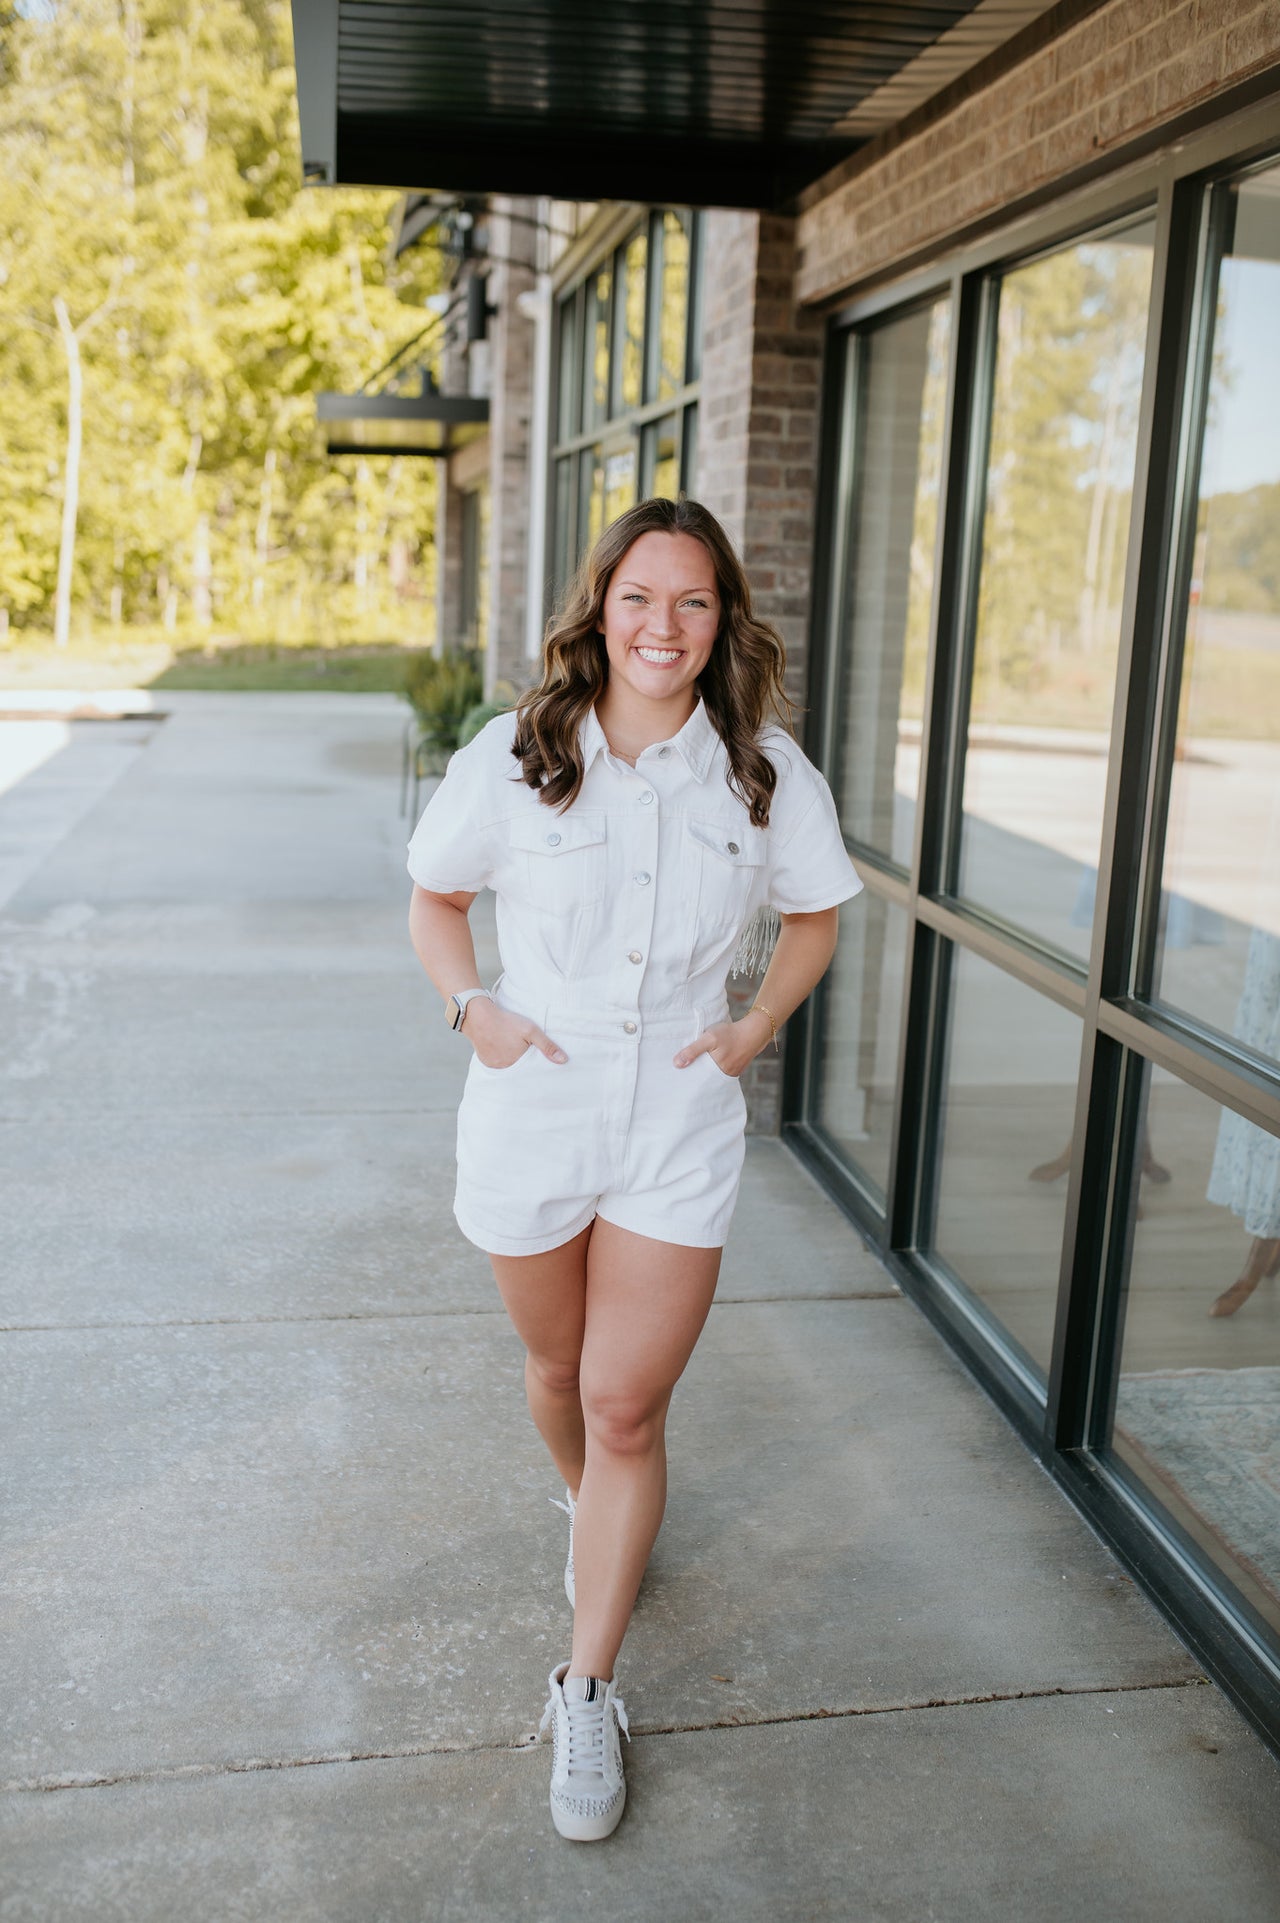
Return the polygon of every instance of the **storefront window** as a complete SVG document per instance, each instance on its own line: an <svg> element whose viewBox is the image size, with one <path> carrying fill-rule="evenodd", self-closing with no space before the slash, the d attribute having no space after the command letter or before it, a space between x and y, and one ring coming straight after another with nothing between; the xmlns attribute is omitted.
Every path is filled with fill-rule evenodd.
<svg viewBox="0 0 1280 1923"><path fill-rule="evenodd" d="M585 430L597 426L607 417L609 409L609 342L612 277L611 267L607 265L597 271L588 284L585 307L585 352L583 364L583 393L582 424Z"/></svg>
<svg viewBox="0 0 1280 1923"><path fill-rule="evenodd" d="M954 950L946 1034L946 1066L939 1135L941 1149L932 1246L1045 1375L1052 1350L1081 1039L1079 1019L967 950Z"/></svg>
<svg viewBox="0 0 1280 1923"><path fill-rule="evenodd" d="M655 212L578 285L560 298L559 310L557 438L553 453L555 526L552 531L553 595L561 595L583 550L609 522L638 499L656 495L672 498L690 487L695 470L697 397L695 390L699 223L695 214L668 210Z"/></svg>
<svg viewBox="0 0 1280 1923"><path fill-rule="evenodd" d="M962 895L1070 955L1087 958L1091 938L1152 272L1153 223L1144 221L1103 238L1083 240L1005 274L991 284L998 311L964 788L959 888Z"/></svg>
<svg viewBox="0 0 1280 1923"><path fill-rule="evenodd" d="M655 398L670 398L683 386L686 378L686 356L688 325L688 290L690 251L689 232L692 217L669 211L662 216L660 306L657 334L657 373Z"/></svg>
<svg viewBox="0 0 1280 1923"><path fill-rule="evenodd" d="M849 339L847 430L855 448L852 496L847 508L840 621L842 674L838 700L837 793L845 834L904 868L911 859L937 532L950 331L950 301L945 299Z"/></svg>
<svg viewBox="0 0 1280 1923"><path fill-rule="evenodd" d="M1157 979L1159 996L1274 1061L1280 1060L1280 384L1276 370L1275 316L1280 310L1280 166L1223 189L1219 212L1226 243L1220 266L1190 580L1185 597L1181 695L1164 858Z"/></svg>
<svg viewBox="0 0 1280 1923"><path fill-rule="evenodd" d="M1124 1312L1122 1358L1115 1413L1114 1447L1273 1626L1280 1630L1280 1489L1275 1482L1280 1418L1280 1139L1159 1071L1151 1071L1137 1149L1136 1214Z"/></svg>
<svg viewBox="0 0 1280 1923"><path fill-rule="evenodd" d="M840 937L822 994L824 1045L820 1061L816 1114L823 1128L858 1171L876 1201L882 1205L887 1190L908 927L907 913L869 891L840 909Z"/></svg>

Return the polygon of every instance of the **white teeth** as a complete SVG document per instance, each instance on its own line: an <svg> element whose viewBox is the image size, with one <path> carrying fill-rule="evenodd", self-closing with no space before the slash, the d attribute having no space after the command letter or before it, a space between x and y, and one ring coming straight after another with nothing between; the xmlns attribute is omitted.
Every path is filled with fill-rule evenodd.
<svg viewBox="0 0 1280 1923"><path fill-rule="evenodd" d="M635 650L642 658L657 664L665 664L679 659L682 652L681 650L668 650L648 649L641 647Z"/></svg>

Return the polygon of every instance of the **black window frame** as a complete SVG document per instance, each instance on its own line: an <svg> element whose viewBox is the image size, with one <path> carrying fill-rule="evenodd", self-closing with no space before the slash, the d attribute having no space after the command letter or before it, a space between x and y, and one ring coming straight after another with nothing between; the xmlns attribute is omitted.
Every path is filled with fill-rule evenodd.
<svg viewBox="0 0 1280 1923"><path fill-rule="evenodd" d="M849 375L857 359L849 337L947 294L951 302L950 356L915 834L909 872L869 847L848 842L866 886L909 916L888 1183L883 1203L814 1119L825 1003L821 988L792 1024L783 1091L783 1134L871 1242L903 1288L944 1334L1062 1487L1161 1604L1175 1627L1268 1742L1280 1750L1280 1638L1109 1446L1118 1371L1143 1085L1153 1065L1280 1136L1280 1072L1205 1023L1150 997L1181 668L1181 580L1187 567L1227 183L1280 158L1274 101L1231 116L849 302L828 320L809 662L810 750L828 773L835 769L842 550L852 486ZM1155 215L1153 272L1093 932L1087 966L955 895L994 344L993 284L1010 269L1081 238L1100 236L1146 211ZM1051 1366L1043 1378L981 1303L927 1249L939 1158L940 1091L952 957L963 947L1080 1016L1082 1041Z"/></svg>

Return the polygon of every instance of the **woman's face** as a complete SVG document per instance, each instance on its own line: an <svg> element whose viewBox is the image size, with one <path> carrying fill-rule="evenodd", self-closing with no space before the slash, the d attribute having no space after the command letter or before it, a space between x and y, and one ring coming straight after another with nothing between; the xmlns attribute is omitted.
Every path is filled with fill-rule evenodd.
<svg viewBox="0 0 1280 1923"><path fill-rule="evenodd" d="M691 691L711 654L720 623L721 606L714 565L707 549L692 535L652 531L637 537L617 564L605 595L602 616L611 682L620 683L647 699L664 701Z"/></svg>

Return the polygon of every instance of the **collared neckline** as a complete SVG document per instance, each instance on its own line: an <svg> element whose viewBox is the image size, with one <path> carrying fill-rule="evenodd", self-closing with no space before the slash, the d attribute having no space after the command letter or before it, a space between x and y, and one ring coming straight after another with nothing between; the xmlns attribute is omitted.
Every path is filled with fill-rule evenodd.
<svg viewBox="0 0 1280 1923"><path fill-rule="evenodd" d="M641 753L636 765L647 754L653 757L658 748L665 745L673 747L681 754L694 777L701 782L708 777L720 738L711 721L703 701L700 697L695 709L681 729L666 743L656 743ZM580 727L579 740L583 755L584 772L590 769L598 754L608 752L607 738L593 705Z"/></svg>

